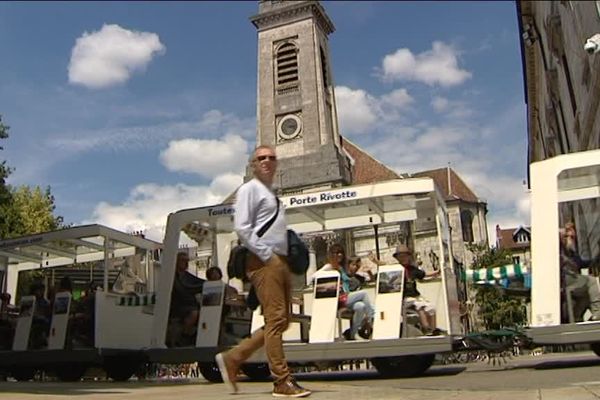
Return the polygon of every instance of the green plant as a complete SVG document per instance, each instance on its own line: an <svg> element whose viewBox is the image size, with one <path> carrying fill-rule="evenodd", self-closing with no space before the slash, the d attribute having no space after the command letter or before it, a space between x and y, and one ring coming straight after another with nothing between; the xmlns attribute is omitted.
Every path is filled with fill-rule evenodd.
<svg viewBox="0 0 600 400"><path fill-rule="evenodd" d="M493 330L505 328L515 328L523 326L527 322L526 308L524 302L521 298L512 297L505 294L503 290L497 286L491 285L473 285L476 291L475 300L478 310L479 316L486 330ZM510 253L502 249L490 248L482 244L472 244L467 247L474 255L473 262L471 268L475 269L492 268L512 263Z"/></svg>

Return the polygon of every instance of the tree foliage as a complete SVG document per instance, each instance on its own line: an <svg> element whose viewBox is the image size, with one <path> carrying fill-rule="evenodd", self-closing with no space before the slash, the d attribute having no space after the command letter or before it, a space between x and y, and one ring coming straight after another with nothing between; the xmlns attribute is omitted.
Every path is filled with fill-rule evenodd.
<svg viewBox="0 0 600 400"><path fill-rule="evenodd" d="M0 161L0 239L4 239L58 229L63 226L63 219L59 216L54 216L55 202L49 187L43 189L38 186L30 187L25 185L16 187L7 184L6 180L12 171L5 161ZM7 139L9 135L9 127L4 124L0 115L0 139ZM0 150L4 150L1 145Z"/></svg>
<svg viewBox="0 0 600 400"><path fill-rule="evenodd" d="M31 187L23 185L15 188L11 188L11 205L7 214L8 230L5 237L15 237L59 229L62 225L63 219L59 216L54 216L55 205L54 199L48 186L44 191L39 186Z"/></svg>
<svg viewBox="0 0 600 400"><path fill-rule="evenodd" d="M477 292L475 296L475 301L478 307L478 312L479 316L483 322L485 329L490 330L519 327L524 325L527 319L526 310L524 302L521 298L517 298L506 295L502 289L496 286L489 285L476 287ZM504 249L490 248L485 245L478 244L474 244L467 247L474 255L472 269L493 268L512 263L512 259L510 253Z"/></svg>
<svg viewBox="0 0 600 400"><path fill-rule="evenodd" d="M9 191L6 183L6 179L9 175L11 173L11 169L7 166L6 161L1 161L0 164L0 207L2 207L9 201L10 197ZM2 116L0 114L0 139L4 139L8 138L8 133L9 127L3 124L2 120ZM3 146L0 145L0 150L3 150Z"/></svg>

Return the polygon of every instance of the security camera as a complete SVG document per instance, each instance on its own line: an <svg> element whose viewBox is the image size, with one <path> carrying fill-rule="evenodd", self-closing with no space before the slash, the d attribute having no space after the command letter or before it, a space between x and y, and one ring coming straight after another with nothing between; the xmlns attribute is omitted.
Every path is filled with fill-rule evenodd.
<svg viewBox="0 0 600 400"><path fill-rule="evenodd" d="M600 52L600 34L598 33L587 39L584 45L584 49L589 55L594 54Z"/></svg>

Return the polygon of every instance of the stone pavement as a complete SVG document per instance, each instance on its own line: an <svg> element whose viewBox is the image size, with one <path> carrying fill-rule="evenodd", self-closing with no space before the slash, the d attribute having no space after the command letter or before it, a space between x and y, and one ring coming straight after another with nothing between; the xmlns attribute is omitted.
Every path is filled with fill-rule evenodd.
<svg viewBox="0 0 600 400"><path fill-rule="evenodd" d="M451 399L476 400L600 400L600 359L588 351L587 353L516 357L503 365L490 365L486 363L472 363L463 365L435 366L423 377L407 379L380 379L373 371L343 372L324 374L302 374L298 376L300 383L314 391L310 399L345 400L367 400L372 399L393 400L447 400ZM83 381L76 383L42 382L0 382L0 399L21 400L64 400L79 397L89 400L173 400L196 400L203 399L244 400L271 399L272 384L268 382L241 382L241 393L230 396L225 385L208 383L202 379L181 379L156 381L132 381L124 383Z"/></svg>
<svg viewBox="0 0 600 400"><path fill-rule="evenodd" d="M271 385L265 382L243 384L241 393L234 395L228 394L224 385L208 384L204 382L190 383L158 383L141 385L133 382L124 385L79 383L75 384L55 383L9 383L0 384L0 399L31 400L61 400L82 397L88 400L114 400L118 399L139 400L196 400L200 399L253 400L272 398L270 391ZM594 400L600 399L600 382L587 386L544 389L482 391L478 390L417 389L397 388L389 381L389 385L381 381L376 381L369 385L342 384L331 382L306 382L305 385L314 391L310 399L345 400L366 400L370 399L395 400L447 400L451 399L474 400Z"/></svg>

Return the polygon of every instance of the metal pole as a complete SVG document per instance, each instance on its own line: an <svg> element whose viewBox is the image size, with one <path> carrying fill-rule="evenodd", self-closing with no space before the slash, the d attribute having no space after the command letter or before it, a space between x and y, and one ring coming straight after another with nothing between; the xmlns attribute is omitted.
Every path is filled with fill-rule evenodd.
<svg viewBox="0 0 600 400"><path fill-rule="evenodd" d="M375 242L376 256L379 261L381 259L380 254L379 240L378 229L378 225L376 224L374 225L373 225L375 237Z"/></svg>
<svg viewBox="0 0 600 400"><path fill-rule="evenodd" d="M104 272L103 289L106 294L108 291L108 280L109 258L109 242L108 237L104 236Z"/></svg>

